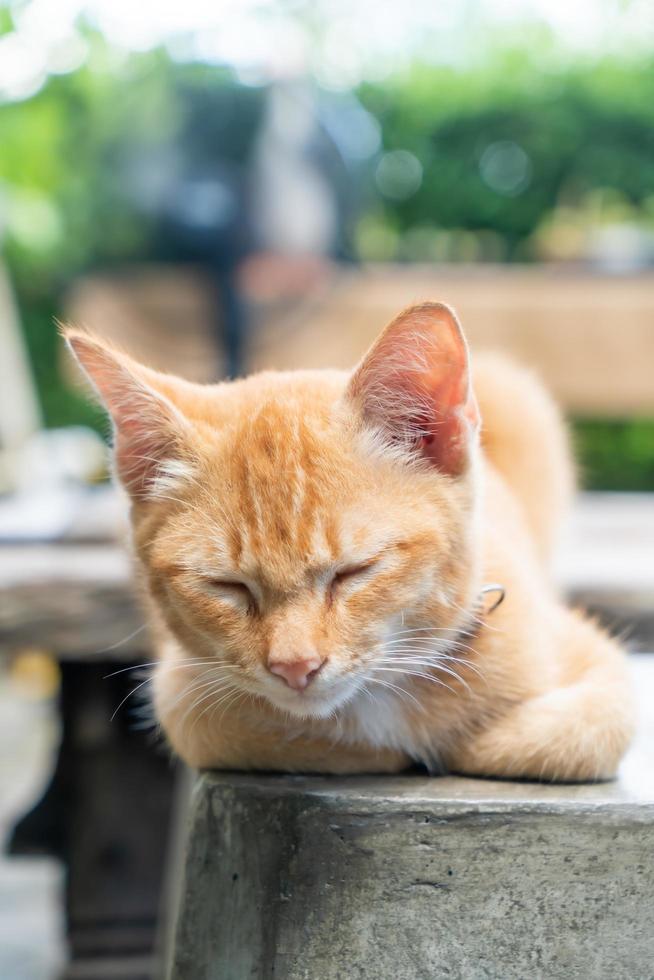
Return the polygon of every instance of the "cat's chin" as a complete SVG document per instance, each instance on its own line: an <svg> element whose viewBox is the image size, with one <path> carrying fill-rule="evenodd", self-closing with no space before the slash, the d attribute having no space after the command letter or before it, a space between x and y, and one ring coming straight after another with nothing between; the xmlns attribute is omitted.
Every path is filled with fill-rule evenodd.
<svg viewBox="0 0 654 980"><path fill-rule="evenodd" d="M360 687L350 679L340 683L328 691L324 692L282 690L272 692L267 690L263 696L273 707L287 715L292 715L300 720L329 718L354 698Z"/></svg>

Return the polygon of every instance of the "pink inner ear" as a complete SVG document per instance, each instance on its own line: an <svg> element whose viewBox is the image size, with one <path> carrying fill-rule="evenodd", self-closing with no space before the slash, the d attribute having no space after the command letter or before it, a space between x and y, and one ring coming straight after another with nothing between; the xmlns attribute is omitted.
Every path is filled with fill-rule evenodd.
<svg viewBox="0 0 654 980"><path fill-rule="evenodd" d="M72 334L69 338L70 346L100 395L113 420L115 435L114 456L118 475L128 491L136 497L147 492L162 463L176 451L176 437L179 433L179 419L175 417L175 409L166 398L151 388L140 376L145 370L125 356L106 348L99 342L83 335Z"/></svg>
<svg viewBox="0 0 654 980"><path fill-rule="evenodd" d="M467 431L468 423L462 420L458 413L453 412L446 416L442 416L438 424L439 428L438 433L420 437L420 446L422 455L429 460L440 470L451 475L456 475L462 471L465 463L470 435Z"/></svg>
<svg viewBox="0 0 654 980"><path fill-rule="evenodd" d="M419 438L419 445L422 455L443 472L454 475L462 471L464 467L470 441L478 425L479 416L474 395L456 392L459 386L456 382L433 388L430 393L433 403L433 410L428 418L421 412L416 421L416 428L424 432Z"/></svg>
<svg viewBox="0 0 654 980"><path fill-rule="evenodd" d="M392 322L366 357L352 379L349 393L361 404L365 416L382 427L395 439L410 440L412 429L423 455L442 471L455 476L465 470L471 445L479 424L479 412L470 385L467 346L459 324L451 310L439 304L425 304L408 310Z"/></svg>
<svg viewBox="0 0 654 980"><path fill-rule="evenodd" d="M153 419L150 412L144 411L140 421L116 421L115 432L114 456L117 473L128 491L134 495L143 495L149 490L161 464L168 457L173 455L172 439L166 431L161 418ZM135 404L135 412L144 407Z"/></svg>

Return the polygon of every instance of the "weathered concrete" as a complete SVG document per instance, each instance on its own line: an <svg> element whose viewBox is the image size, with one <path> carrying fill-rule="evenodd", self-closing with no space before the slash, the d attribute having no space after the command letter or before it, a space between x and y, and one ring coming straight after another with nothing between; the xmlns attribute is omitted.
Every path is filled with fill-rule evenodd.
<svg viewBox="0 0 654 980"><path fill-rule="evenodd" d="M654 784L654 742L644 730L618 782L589 786L557 786L410 775L398 778L341 778L208 774L200 777L193 796L186 878L170 980L458 980L530 978L649 980L654 976ZM654 662L648 657L637 669L644 701L651 697Z"/></svg>

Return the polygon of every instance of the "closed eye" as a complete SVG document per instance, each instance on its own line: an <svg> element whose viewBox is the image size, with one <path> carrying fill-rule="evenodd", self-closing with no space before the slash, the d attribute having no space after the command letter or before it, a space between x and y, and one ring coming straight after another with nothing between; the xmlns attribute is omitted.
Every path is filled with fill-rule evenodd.
<svg viewBox="0 0 654 980"><path fill-rule="evenodd" d="M241 604L245 604L248 608L253 610L257 608L255 597L249 587L243 582L231 580L225 580L214 578L210 578L206 580L211 589L226 599L237 602Z"/></svg>
<svg viewBox="0 0 654 980"><path fill-rule="evenodd" d="M346 567L335 573L331 581L331 588L333 589L338 586L363 577L374 568L377 562L376 558L372 560L356 565Z"/></svg>

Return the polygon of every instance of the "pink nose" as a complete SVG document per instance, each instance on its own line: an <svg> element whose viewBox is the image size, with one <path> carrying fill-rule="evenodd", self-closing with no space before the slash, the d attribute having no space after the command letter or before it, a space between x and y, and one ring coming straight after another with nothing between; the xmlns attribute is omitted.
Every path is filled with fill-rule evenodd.
<svg viewBox="0 0 654 980"><path fill-rule="evenodd" d="M268 665L270 672L282 678L289 687L299 691L305 689L318 673L324 662L319 656L314 655L303 659L298 659L291 661L269 660Z"/></svg>

